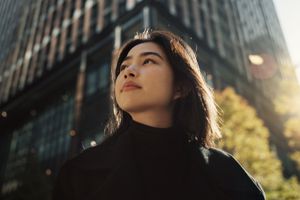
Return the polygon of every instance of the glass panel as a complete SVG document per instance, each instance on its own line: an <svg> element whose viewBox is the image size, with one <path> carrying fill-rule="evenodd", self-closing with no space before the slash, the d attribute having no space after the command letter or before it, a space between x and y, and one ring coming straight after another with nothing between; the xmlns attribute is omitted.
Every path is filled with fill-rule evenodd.
<svg viewBox="0 0 300 200"><path fill-rule="evenodd" d="M86 88L86 93L88 96L92 94L96 91L97 87L96 88L97 84L97 72L93 70L93 71L88 72L87 77L86 84L87 90Z"/></svg>
<svg viewBox="0 0 300 200"><path fill-rule="evenodd" d="M108 63L104 63L101 67L99 71L100 73L99 88L101 90L107 88L107 86L109 82L110 77L108 76L110 75L109 72L109 67Z"/></svg>

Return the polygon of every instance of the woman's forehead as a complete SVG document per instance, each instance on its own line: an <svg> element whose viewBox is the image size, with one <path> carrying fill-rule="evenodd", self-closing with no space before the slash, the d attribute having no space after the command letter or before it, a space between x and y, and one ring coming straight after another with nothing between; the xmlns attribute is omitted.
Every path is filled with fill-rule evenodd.
<svg viewBox="0 0 300 200"><path fill-rule="evenodd" d="M153 52L155 55L155 53L159 55L163 58L165 58L165 53L160 45L157 44L153 42L145 42L136 45L130 49L126 57L138 56L145 55L145 53L149 52Z"/></svg>

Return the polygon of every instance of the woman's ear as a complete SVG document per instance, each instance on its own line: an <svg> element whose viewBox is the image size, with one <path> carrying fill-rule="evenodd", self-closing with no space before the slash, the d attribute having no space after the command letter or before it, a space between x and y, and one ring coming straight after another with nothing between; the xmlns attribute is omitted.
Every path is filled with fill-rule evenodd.
<svg viewBox="0 0 300 200"><path fill-rule="evenodd" d="M176 89L174 95L173 100L174 100L178 99L182 96L180 91Z"/></svg>
<svg viewBox="0 0 300 200"><path fill-rule="evenodd" d="M177 84L176 88L175 86L175 91L173 99L174 100L185 97L186 96L187 96L190 91L190 90L189 88L182 84Z"/></svg>

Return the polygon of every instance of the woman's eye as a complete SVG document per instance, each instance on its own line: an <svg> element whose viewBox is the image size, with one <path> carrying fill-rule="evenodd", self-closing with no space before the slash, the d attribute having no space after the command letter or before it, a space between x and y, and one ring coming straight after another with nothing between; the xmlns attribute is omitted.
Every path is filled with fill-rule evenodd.
<svg viewBox="0 0 300 200"><path fill-rule="evenodd" d="M150 59L145 59L147 60L144 60L143 64L147 64L156 63L154 61Z"/></svg>
<svg viewBox="0 0 300 200"><path fill-rule="evenodd" d="M121 71L127 67L127 65L123 64L120 66L120 71Z"/></svg>

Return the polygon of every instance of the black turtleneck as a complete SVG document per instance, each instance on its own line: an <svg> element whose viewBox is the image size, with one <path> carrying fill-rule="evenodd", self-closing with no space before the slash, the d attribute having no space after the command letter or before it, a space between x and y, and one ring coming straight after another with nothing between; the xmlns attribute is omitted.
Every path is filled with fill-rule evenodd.
<svg viewBox="0 0 300 200"><path fill-rule="evenodd" d="M186 174L186 165L187 163L184 148L184 139L183 132L178 127L174 126L167 128L158 128L149 126L132 120L129 129L128 129L133 141L134 155L136 162L139 176L144 189L145 196L149 199L174 199L172 195L176 194L176 200L183 193Z"/></svg>
<svg viewBox="0 0 300 200"><path fill-rule="evenodd" d="M157 128L148 126L131 120L129 127L126 128L123 133L111 137L106 140L100 145L96 147L88 149L76 157L66 162L60 172L54 190L53 199L58 200L77 200L81 199L94 200L98 199L113 200L121 199L142 200L154 199L157 200L177 199L194 200L202 199L211 200L241 200L265 199L263 191L259 185L240 165L230 154L214 148L199 148L194 144L188 142L184 131L176 126L168 128Z"/></svg>

